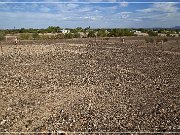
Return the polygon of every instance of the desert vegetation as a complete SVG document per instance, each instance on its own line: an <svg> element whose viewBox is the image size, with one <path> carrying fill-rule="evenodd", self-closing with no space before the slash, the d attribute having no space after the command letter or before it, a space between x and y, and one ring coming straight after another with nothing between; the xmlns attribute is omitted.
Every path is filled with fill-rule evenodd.
<svg viewBox="0 0 180 135"><path fill-rule="evenodd" d="M44 29L33 29L31 28L27 29L23 28L19 29L14 29L0 30L0 39L2 40L5 35L16 35L22 40L35 40L54 39L59 39L66 38L64 39L78 38L97 37L119 37L128 36L126 37L135 36L145 36L156 37L160 36L169 37L179 37L179 33L180 31L175 29L146 29L142 28L136 29L126 29L114 28L110 29L106 28L98 29L93 29L89 27L85 28L78 27L73 29L72 28L68 28L64 29L59 27L60 26L49 26L48 28ZM63 31L64 30L67 32L63 33Z"/></svg>

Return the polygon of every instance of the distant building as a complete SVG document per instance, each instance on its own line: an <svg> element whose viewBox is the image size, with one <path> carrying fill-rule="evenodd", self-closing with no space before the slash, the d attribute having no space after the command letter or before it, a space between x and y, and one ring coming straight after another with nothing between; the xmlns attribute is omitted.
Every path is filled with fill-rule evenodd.
<svg viewBox="0 0 180 135"><path fill-rule="evenodd" d="M171 37L179 37L179 34L170 34Z"/></svg>
<svg viewBox="0 0 180 135"><path fill-rule="evenodd" d="M168 35L164 33L158 33L158 36L162 37L166 37Z"/></svg>
<svg viewBox="0 0 180 135"><path fill-rule="evenodd" d="M70 33L70 30L62 29L64 30L60 30L63 34L67 34Z"/></svg>
<svg viewBox="0 0 180 135"><path fill-rule="evenodd" d="M132 30L132 32L137 33L141 33L141 31L136 30Z"/></svg>
<svg viewBox="0 0 180 135"><path fill-rule="evenodd" d="M135 31L134 34L138 36L149 36L149 34L147 33L143 33L140 31Z"/></svg>

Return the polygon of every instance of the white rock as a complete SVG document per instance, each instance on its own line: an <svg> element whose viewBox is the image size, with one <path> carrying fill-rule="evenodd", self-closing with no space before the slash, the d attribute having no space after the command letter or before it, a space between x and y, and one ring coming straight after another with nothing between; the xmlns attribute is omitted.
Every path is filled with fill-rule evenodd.
<svg viewBox="0 0 180 135"><path fill-rule="evenodd" d="M57 133L66 133L64 131L60 130L58 130Z"/></svg>
<svg viewBox="0 0 180 135"><path fill-rule="evenodd" d="M4 125L7 120L2 120L0 124L0 125Z"/></svg>

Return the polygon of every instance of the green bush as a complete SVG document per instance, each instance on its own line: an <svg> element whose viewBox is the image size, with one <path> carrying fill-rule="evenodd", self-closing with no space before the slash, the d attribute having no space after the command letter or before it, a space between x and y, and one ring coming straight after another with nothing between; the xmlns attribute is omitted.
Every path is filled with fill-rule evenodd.
<svg viewBox="0 0 180 135"><path fill-rule="evenodd" d="M104 30L106 29L100 29L97 34L98 37L106 37L107 35L106 31Z"/></svg>
<svg viewBox="0 0 180 135"><path fill-rule="evenodd" d="M130 29L113 29L109 31L111 32L106 35L109 37L116 37L129 36L134 36L134 35L133 31L132 33Z"/></svg>
<svg viewBox="0 0 180 135"><path fill-rule="evenodd" d="M157 33L153 31L148 31L149 36L158 36L158 33Z"/></svg>
<svg viewBox="0 0 180 135"><path fill-rule="evenodd" d="M93 31L89 31L88 35L86 36L91 37L96 37L95 32Z"/></svg>
<svg viewBox="0 0 180 135"><path fill-rule="evenodd" d="M73 37L76 38L80 38L80 34L78 33L74 33Z"/></svg>

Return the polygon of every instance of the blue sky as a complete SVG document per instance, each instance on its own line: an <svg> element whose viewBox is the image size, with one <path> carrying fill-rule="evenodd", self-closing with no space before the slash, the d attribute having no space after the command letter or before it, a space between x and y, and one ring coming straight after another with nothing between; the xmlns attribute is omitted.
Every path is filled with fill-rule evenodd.
<svg viewBox="0 0 180 135"><path fill-rule="evenodd" d="M87 27L90 26L93 28L116 28L114 27L123 28L129 28L136 27L134 28L145 27L169 27L180 26L180 0L0 0L0 29L4 29L16 27L17 28L45 28L49 26L59 26L63 28ZM64 1L66 3L60 3ZM82 1L84 3L78 3ZM134 3L139 2L141 3ZM147 2L149 3L142 3Z"/></svg>

